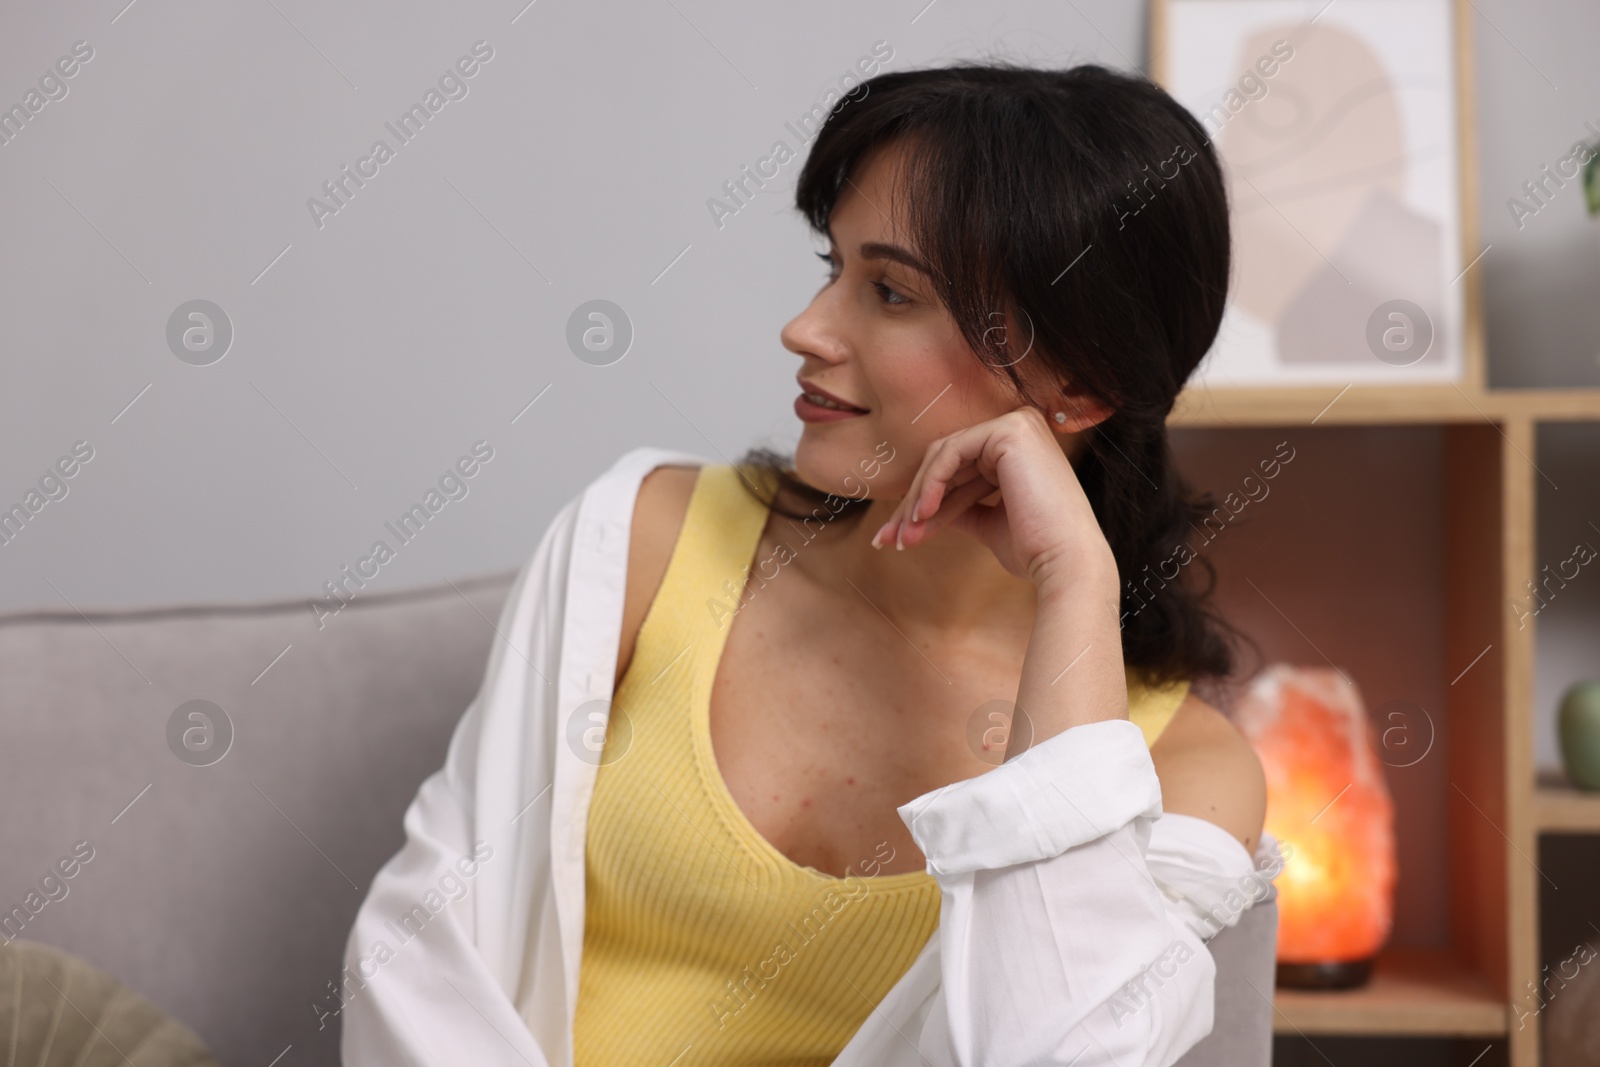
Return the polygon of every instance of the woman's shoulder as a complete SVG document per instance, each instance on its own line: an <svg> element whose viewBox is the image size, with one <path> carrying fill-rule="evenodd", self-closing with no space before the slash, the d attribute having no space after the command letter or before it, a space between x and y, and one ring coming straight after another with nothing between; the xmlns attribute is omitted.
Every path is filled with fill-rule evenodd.
<svg viewBox="0 0 1600 1067"><path fill-rule="evenodd" d="M1226 830L1254 855L1265 820L1267 785L1261 763L1248 739L1225 714L1190 691L1150 751L1161 786L1163 811L1199 817Z"/></svg>
<svg viewBox="0 0 1600 1067"><path fill-rule="evenodd" d="M652 590L658 586L682 526L701 468L692 464L658 465L643 477L634 503L629 544L629 579L630 593L636 577L643 579Z"/></svg>
<svg viewBox="0 0 1600 1067"><path fill-rule="evenodd" d="M634 502L629 539L628 561L622 625L616 674L618 685L630 662L639 630L663 579L685 519L701 467L686 463L657 465L642 477Z"/></svg>

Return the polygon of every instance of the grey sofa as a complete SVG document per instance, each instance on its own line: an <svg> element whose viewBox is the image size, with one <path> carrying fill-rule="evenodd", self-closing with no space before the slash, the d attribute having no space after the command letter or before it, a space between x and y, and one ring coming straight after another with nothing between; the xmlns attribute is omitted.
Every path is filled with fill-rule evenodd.
<svg viewBox="0 0 1600 1067"><path fill-rule="evenodd" d="M0 615L0 752L5 762L0 784L0 913L8 913L43 883L45 904L14 935L62 948L107 971L193 1029L229 1067L294 1067L338 1063L338 1018L322 1019L317 1006L340 969L344 939L375 872L402 844L401 816L422 780L442 763L451 730L478 688L512 572L421 589L361 596L321 626L303 600L251 605ZM1260 1067L1269 1063L1276 906L1269 897L1210 943L1219 965L1215 1030L1179 1062L1186 1067Z"/></svg>

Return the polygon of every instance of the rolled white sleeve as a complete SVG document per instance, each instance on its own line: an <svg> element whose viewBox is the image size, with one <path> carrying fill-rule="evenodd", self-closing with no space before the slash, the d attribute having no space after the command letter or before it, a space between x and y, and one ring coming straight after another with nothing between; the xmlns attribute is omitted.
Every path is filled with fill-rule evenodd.
<svg viewBox="0 0 1600 1067"><path fill-rule="evenodd" d="M1276 839L1264 830L1254 858L1232 834L1216 824L1197 817L1169 812L1154 824L1146 857L1151 873L1167 897L1169 910L1206 942L1226 928L1237 925L1246 910L1265 899L1272 892L1272 882L1285 862Z"/></svg>
<svg viewBox="0 0 1600 1067"><path fill-rule="evenodd" d="M1152 825L1162 816L1160 786L1141 730L1125 718L1072 727L983 774L925 794L898 809L942 888L940 986L920 1035L918 1052L934 1062L987 1067L1069 1064L1079 1067L1166 1067L1212 1030L1215 965L1204 943L1157 885L1146 859Z"/></svg>

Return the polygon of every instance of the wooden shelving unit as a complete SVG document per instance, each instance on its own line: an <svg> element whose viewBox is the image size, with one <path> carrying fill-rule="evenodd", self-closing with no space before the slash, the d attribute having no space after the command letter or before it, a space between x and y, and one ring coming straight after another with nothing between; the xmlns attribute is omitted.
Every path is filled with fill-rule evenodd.
<svg viewBox="0 0 1600 1067"><path fill-rule="evenodd" d="M1289 1034L1353 1034L1404 1036L1461 1036L1503 1038L1507 1030L1506 1008L1489 984L1446 951L1390 950L1380 956L1371 982L1361 989L1315 993L1279 989L1275 996L1275 1032ZM1359 1020L1359 1029L1352 1029L1353 1020Z"/></svg>
<svg viewBox="0 0 1600 1067"><path fill-rule="evenodd" d="M1258 425L1307 425L1492 423L1591 420L1600 409L1600 389L1540 390L1493 390L1447 385L1316 387L1190 389L1181 394L1169 421L1170 426L1223 428Z"/></svg>
<svg viewBox="0 0 1600 1067"><path fill-rule="evenodd" d="M1580 792L1553 775L1536 776L1533 749L1534 627L1519 627L1510 607L1536 572L1537 428L1544 422L1600 421L1600 390L1498 390L1482 387L1481 352L1459 386L1190 389L1181 397L1169 420L1170 427L1249 431L1264 428L1435 426L1443 441L1441 500L1445 519L1442 677L1447 681L1444 712L1454 744L1448 746L1449 813L1439 830L1449 841L1449 899L1438 902L1449 914L1451 946L1443 951L1391 950L1382 953L1373 982L1360 990L1333 992L1275 991L1275 1030L1282 1034L1482 1038L1507 1042L1511 1067L1538 1067L1538 1028L1512 1026L1518 993L1539 974L1537 839L1540 833L1600 833L1600 794ZM1457 670L1488 650L1469 672L1452 682Z"/></svg>
<svg viewBox="0 0 1600 1067"><path fill-rule="evenodd" d="M1460 383L1397 386L1192 388L1179 397L1168 423L1177 429L1254 431L1261 428L1370 427L1379 438L1402 426L1435 428L1442 461L1438 490L1444 574L1439 609L1443 714L1449 739L1436 807L1449 860L1436 905L1448 918L1449 948L1433 951L1394 949L1381 953L1373 980L1363 989L1334 992L1274 991L1275 1029L1281 1034L1481 1038L1504 1042L1510 1067L1539 1067L1539 1027L1511 1025L1523 993L1539 977L1538 835L1600 832L1600 794L1585 794L1552 776L1536 781L1533 720L1534 626L1518 626L1512 607L1538 572L1536 522L1540 485L1547 480L1537 467L1540 424L1600 421L1600 389L1489 389L1482 307L1482 271L1469 267L1458 280L1464 289L1463 372ZM1457 135L1460 153L1461 263L1476 263L1481 253L1472 29L1478 16L1468 0L1453 0ZM1152 0L1150 30L1150 77L1164 83L1167 0Z"/></svg>
<svg viewBox="0 0 1600 1067"><path fill-rule="evenodd" d="M1539 775L1535 798L1535 816L1538 829L1540 833L1567 834L1600 833L1600 792L1578 790L1561 773L1546 772Z"/></svg>
<svg viewBox="0 0 1600 1067"><path fill-rule="evenodd" d="M1600 389L1489 389L1482 312L1482 270L1469 268L1459 279L1465 296L1464 369L1460 383L1398 386L1191 388L1180 397L1168 421L1171 427L1249 432L1258 428L1371 427L1379 437L1399 426L1435 427L1443 461L1438 488L1443 528L1442 657L1437 667L1449 739L1436 809L1449 858L1437 906L1448 918L1449 948L1441 951L1391 950L1381 953L1373 981L1360 990L1314 993L1278 989L1274 997L1276 1031L1283 1034L1482 1038L1504 1042L1510 1067L1539 1067L1539 1027L1511 1025L1523 991L1539 977L1538 840L1540 833L1600 833L1600 795L1582 793L1553 778L1535 781L1533 683L1535 626L1518 627L1511 607L1537 573L1535 528L1539 488L1537 441L1541 423L1600 422ZM1453 0L1458 138L1460 153L1461 263L1475 263L1483 250L1478 233L1479 203L1472 30L1477 17L1468 0ZM1153 0L1150 29L1150 74L1162 84L1167 44L1166 0Z"/></svg>

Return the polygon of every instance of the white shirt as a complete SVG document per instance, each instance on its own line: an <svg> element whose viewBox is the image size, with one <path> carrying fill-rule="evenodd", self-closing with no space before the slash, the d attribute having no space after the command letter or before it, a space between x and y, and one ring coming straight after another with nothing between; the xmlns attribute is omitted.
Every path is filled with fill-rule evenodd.
<svg viewBox="0 0 1600 1067"><path fill-rule="evenodd" d="M377 874L348 937L338 999L324 1015L343 1015L342 1056L351 1067L444 1067L456 1064L569 1067L584 927L585 830L597 765L580 740L590 701L610 699L619 648L633 505L642 477L659 464L705 464L701 457L655 449L630 451L559 512L509 592L480 691L455 728L444 766L422 784L404 819L406 843ZM1125 719L1074 726L980 775L926 793L898 809L942 890L940 926L834 1062L839 1067L1019 1067L1026 1065L1166 1067L1212 1030L1215 966L1204 941L1266 892L1252 861L1273 862L1276 843L1265 833L1255 858L1219 825L1162 811L1159 783L1140 728Z"/></svg>

